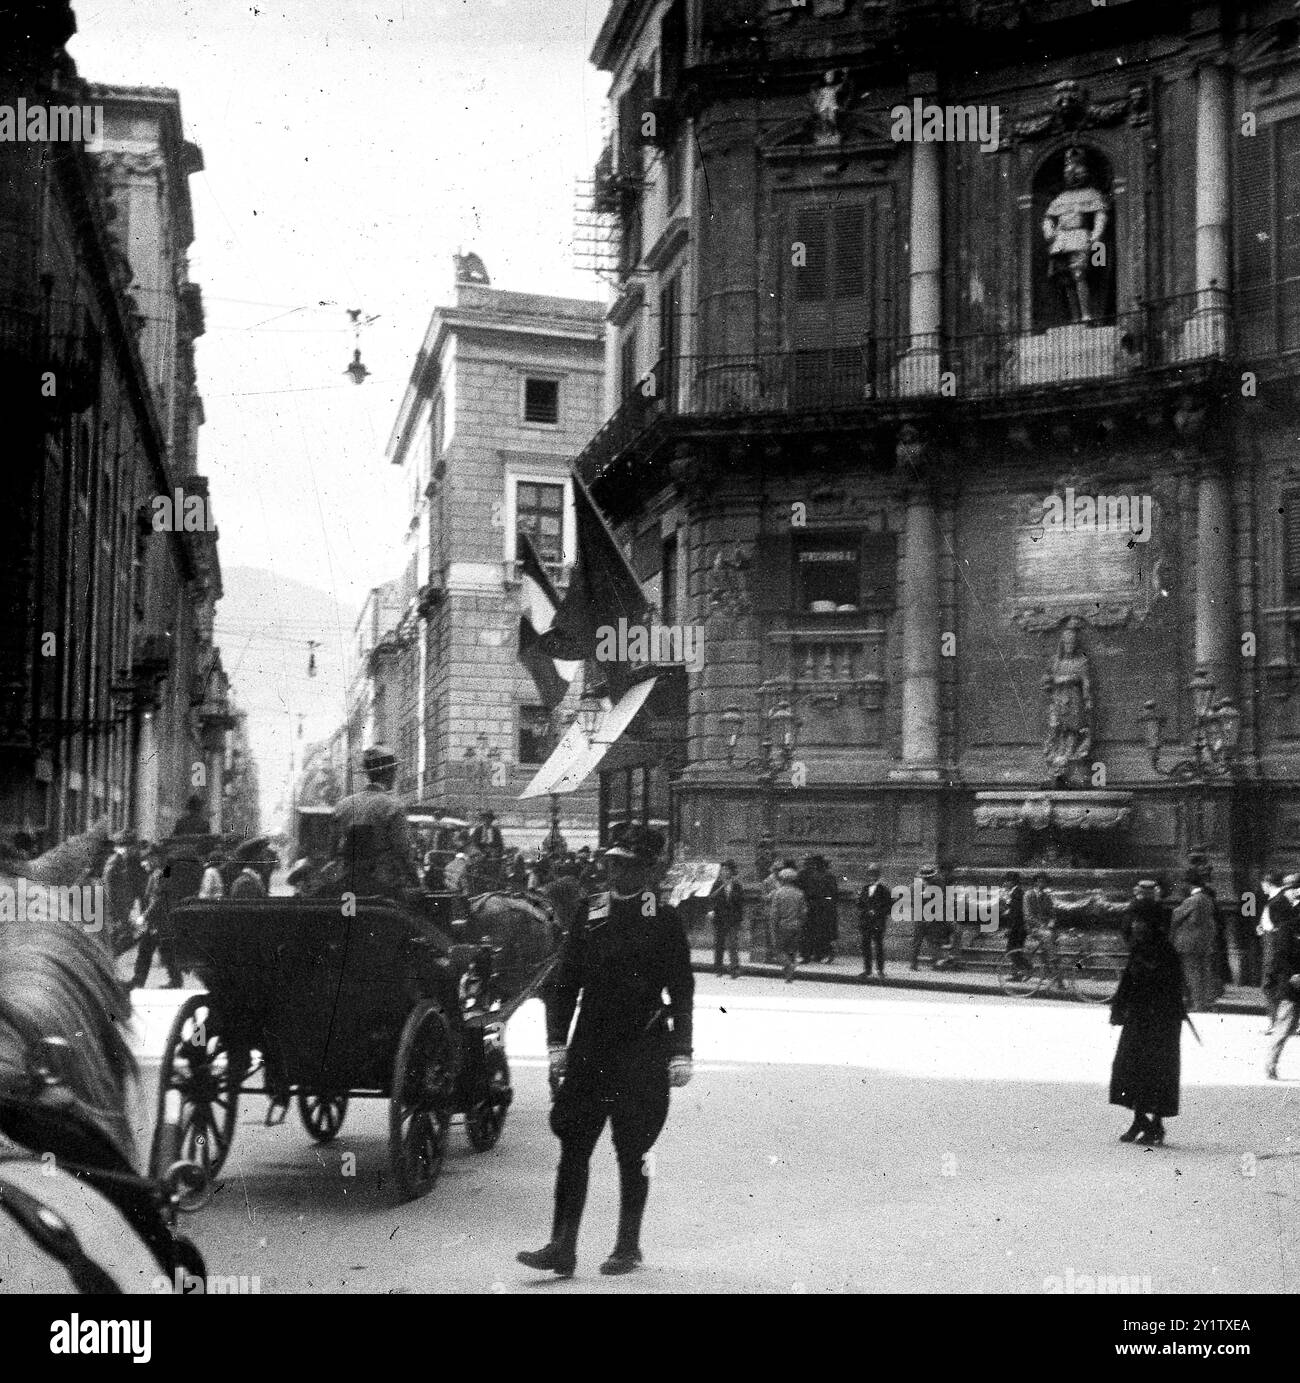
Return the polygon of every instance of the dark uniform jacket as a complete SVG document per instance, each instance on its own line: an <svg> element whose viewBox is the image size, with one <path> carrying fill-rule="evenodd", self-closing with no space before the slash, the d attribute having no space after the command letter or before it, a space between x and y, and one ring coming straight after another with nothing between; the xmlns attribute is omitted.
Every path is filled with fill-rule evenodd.
<svg viewBox="0 0 1300 1383"><path fill-rule="evenodd" d="M624 900L611 893L592 898L586 922L575 926L566 938L556 970L547 986L546 1003L548 1045L569 1044L573 1056L600 1059L651 1038L665 1042L668 1054L690 1056L692 1049L692 1016L694 984L687 941L675 909L660 904L653 916L642 916L643 895L639 892ZM580 994L581 1006L571 1040L568 1032Z"/></svg>
<svg viewBox="0 0 1300 1383"><path fill-rule="evenodd" d="M398 897L416 885L408 823L401 802L374 784L362 791L344 798L334 808L332 819L332 856L344 866L344 889L359 894L379 894Z"/></svg>

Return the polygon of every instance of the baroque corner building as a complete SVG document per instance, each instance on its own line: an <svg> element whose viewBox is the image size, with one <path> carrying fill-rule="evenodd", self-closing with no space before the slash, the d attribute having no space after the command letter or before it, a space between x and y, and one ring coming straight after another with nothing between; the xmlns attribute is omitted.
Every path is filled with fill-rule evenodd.
<svg viewBox="0 0 1300 1383"><path fill-rule="evenodd" d="M609 10L592 59L610 74L616 133L596 170L596 198L617 249L607 345L608 421L576 466L636 559L671 536L677 571L646 565L663 618L702 629L704 659L684 676L679 739L644 736L645 767L673 765L673 848L679 858L750 859L765 830L782 853L824 852L853 879L876 857L896 880L935 859L974 871L1020 865L1175 875L1202 848L1223 890L1250 887L1263 867L1300 865L1300 237L1300 27L1291 4L812 0L808 3L622 0Z"/></svg>
<svg viewBox="0 0 1300 1383"><path fill-rule="evenodd" d="M190 791L205 787L219 826L230 717L227 679L212 640L212 607L222 594L216 530L209 517L201 531L155 531L154 497L198 496L208 516L207 480L196 473L197 431L203 416L194 373L194 342L203 332L202 296L186 275L185 258L193 233L187 177L203 165L198 149L184 140L175 91L94 86L81 80L64 48L76 25L67 3L0 8L0 106L51 111L49 128L0 139L0 372L7 425L0 488L14 538L0 583L0 831L29 834L39 849L100 821L153 838L166 834ZM53 111L79 111L91 125L55 128Z"/></svg>

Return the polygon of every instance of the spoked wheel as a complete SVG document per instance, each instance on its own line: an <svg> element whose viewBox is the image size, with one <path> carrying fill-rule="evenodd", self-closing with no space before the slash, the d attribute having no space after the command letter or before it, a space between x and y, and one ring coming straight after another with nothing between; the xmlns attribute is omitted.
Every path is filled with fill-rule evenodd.
<svg viewBox="0 0 1300 1383"><path fill-rule="evenodd" d="M1005 955L999 963L997 975L999 987L1002 993L1013 996L1027 996L1035 994L1045 981L1046 975L1041 958L1037 953L1024 951L1013 951Z"/></svg>
<svg viewBox="0 0 1300 1383"><path fill-rule="evenodd" d="M156 1129L151 1164L152 1175L161 1179L177 1161L195 1163L202 1173L202 1182L181 1195L179 1208L191 1211L203 1204L230 1151L237 1114L238 1096L248 1058L232 1050L219 1025L220 1016L208 994L187 998L174 1019L161 1062Z"/></svg>
<svg viewBox="0 0 1300 1383"><path fill-rule="evenodd" d="M390 1161L395 1178L404 1198L413 1199L428 1194L442 1169L451 1117L454 1080L452 1043L447 1021L436 1005L425 999L413 1009L403 1029L395 1061L390 1100Z"/></svg>
<svg viewBox="0 0 1300 1383"><path fill-rule="evenodd" d="M329 1143L338 1135L343 1124L348 1106L348 1096L344 1094L309 1092L299 1090L296 1099L298 1110L305 1129L314 1141L321 1144Z"/></svg>
<svg viewBox="0 0 1300 1383"><path fill-rule="evenodd" d="M1071 976L1073 985L1082 1000L1109 1005L1113 1000L1121 979L1122 969L1113 957L1102 955L1089 956L1083 955L1062 958Z"/></svg>
<svg viewBox="0 0 1300 1383"><path fill-rule="evenodd" d="M496 1145L500 1137L508 1109L513 1097L508 1064L499 1033L489 1030L484 1036L484 1060L486 1075L486 1089L481 1098L467 1111L465 1124L467 1136L473 1149L478 1152L486 1152Z"/></svg>

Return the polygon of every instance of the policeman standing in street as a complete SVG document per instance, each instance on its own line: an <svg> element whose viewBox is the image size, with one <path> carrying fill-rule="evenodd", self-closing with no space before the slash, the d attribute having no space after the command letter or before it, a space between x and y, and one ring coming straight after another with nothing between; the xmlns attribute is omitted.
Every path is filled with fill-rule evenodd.
<svg viewBox="0 0 1300 1383"><path fill-rule="evenodd" d="M589 1161L606 1122L610 1121L620 1177L620 1211L616 1245L599 1270L606 1275L626 1274L641 1264L640 1228L650 1185L643 1163L667 1120L670 1086L683 1087L691 1077L693 981L687 940L674 910L659 903L652 876L664 840L657 832L635 826L604 854L609 870L609 893L593 895L585 924L573 927L545 995L551 1077L560 1082L550 1121L561 1146L550 1243L539 1250L518 1253L520 1263L567 1278L575 1272L577 1239L587 1193ZM570 1039L569 1028L580 995L582 1005Z"/></svg>

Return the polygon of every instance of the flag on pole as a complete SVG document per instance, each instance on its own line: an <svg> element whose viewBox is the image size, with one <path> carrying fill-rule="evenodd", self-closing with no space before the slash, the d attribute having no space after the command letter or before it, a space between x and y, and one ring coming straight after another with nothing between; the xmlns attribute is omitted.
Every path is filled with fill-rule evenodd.
<svg viewBox="0 0 1300 1383"><path fill-rule="evenodd" d="M573 480L576 524L577 558L570 584L551 625L538 641L539 648L551 658L581 662L596 660L601 628L616 629L621 618L630 626L643 626L649 623L649 609L639 581L583 482L575 473ZM600 661L600 666L611 700L617 703L631 686L645 675L645 671L626 662Z"/></svg>
<svg viewBox="0 0 1300 1383"><path fill-rule="evenodd" d="M550 655L541 647L542 636L551 630L561 600L528 535L520 531L517 536L517 558L519 565L521 608L519 635L519 658L532 677L544 706L550 712L562 700L581 664L581 660L563 660Z"/></svg>

